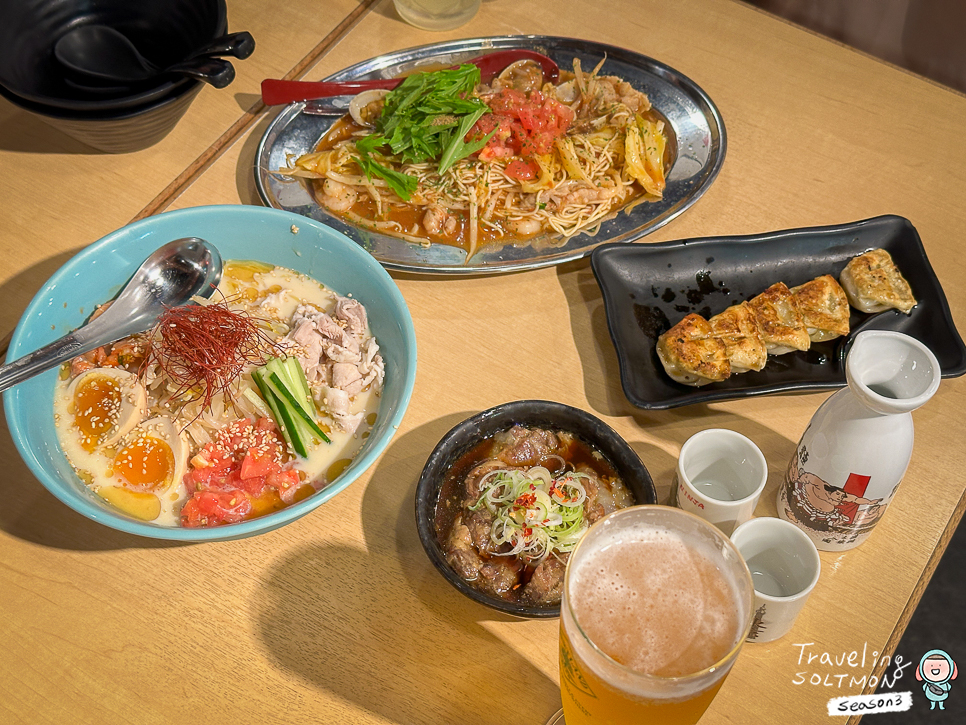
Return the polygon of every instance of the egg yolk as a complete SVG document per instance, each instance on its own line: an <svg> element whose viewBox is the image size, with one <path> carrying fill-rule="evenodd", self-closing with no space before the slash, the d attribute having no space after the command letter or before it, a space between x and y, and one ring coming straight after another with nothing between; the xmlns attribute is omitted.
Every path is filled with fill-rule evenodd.
<svg viewBox="0 0 966 725"><path fill-rule="evenodd" d="M174 455L168 442L140 431L117 452L113 464L114 473L133 488L149 491L162 491L172 483L175 469Z"/></svg>
<svg viewBox="0 0 966 725"><path fill-rule="evenodd" d="M78 384L74 397L74 421L81 434L81 446L90 453L114 430L121 407L122 391L117 381L113 378L102 375L90 375Z"/></svg>

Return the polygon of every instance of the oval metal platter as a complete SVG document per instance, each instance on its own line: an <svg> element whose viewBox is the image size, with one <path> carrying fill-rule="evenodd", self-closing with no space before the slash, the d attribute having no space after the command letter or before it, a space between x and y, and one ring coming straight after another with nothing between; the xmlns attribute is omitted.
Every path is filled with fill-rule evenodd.
<svg viewBox="0 0 966 725"><path fill-rule="evenodd" d="M572 69L574 59L579 57L583 70L591 70L603 59L600 75L617 75L648 95L654 108L665 117L672 129L677 144L662 201L639 204L629 211L619 211L603 222L595 235L580 233L568 239L549 234L522 242L485 246L470 258L463 249L436 243L423 246L354 226L325 211L313 198L305 183L276 173L287 166L290 158L313 151L337 116L312 114L312 102L291 104L280 111L265 132L257 148L254 171L257 190L266 205L311 217L344 233L365 248L387 269L420 273L459 275L493 274L550 266L585 257L599 244L636 241L683 213L702 196L717 176L726 155L726 131L718 109L704 91L684 75L652 58L613 46L583 40L546 36L502 36L443 42L382 55L344 69L325 80L337 81L393 77L427 68L449 66L491 50L525 47L553 57L563 71Z"/></svg>

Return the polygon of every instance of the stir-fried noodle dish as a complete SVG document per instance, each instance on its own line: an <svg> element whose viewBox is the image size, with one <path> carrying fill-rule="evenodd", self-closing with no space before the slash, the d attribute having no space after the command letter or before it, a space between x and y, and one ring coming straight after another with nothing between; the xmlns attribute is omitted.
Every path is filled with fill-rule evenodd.
<svg viewBox="0 0 966 725"><path fill-rule="evenodd" d="M487 85L480 83L479 69L472 65L408 76L394 91L366 91L354 99L349 115L332 125L314 152L292 159L282 173L309 180L320 205L353 224L422 245L440 243L462 247L470 257L486 244L518 243L543 234L564 241L580 232L594 234L601 221L623 208L662 199L670 152L667 127L644 94L619 77L597 74L604 61L588 73L575 58L572 72L562 71L558 83L545 82L540 65L527 59L513 64Z"/></svg>
<svg viewBox="0 0 966 725"><path fill-rule="evenodd" d="M153 329L79 356L62 367L53 397L59 444L80 478L102 499L132 517L168 526L203 527L234 523L277 511L326 487L348 467L375 423L384 379L384 363L362 304L292 270L256 262L229 262L213 297L167 310Z"/></svg>

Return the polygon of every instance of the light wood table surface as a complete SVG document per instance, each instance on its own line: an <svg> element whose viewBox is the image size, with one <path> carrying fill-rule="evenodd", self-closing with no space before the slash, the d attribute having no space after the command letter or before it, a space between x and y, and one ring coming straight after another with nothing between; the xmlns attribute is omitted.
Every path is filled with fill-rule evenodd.
<svg viewBox="0 0 966 725"><path fill-rule="evenodd" d="M515 399L542 398L582 407L611 424L641 454L666 502L676 455L689 435L708 427L729 427L754 439L769 461L769 481L756 515L775 515L775 495L782 472L812 414L828 394L774 396L653 412L634 409L623 396L600 293L586 259L549 269L487 277L434 277L393 273L414 317L419 353L415 392L402 426L380 460L353 485L312 514L270 534L237 542L183 546L143 540L99 527L62 506L27 472L6 432L0 436L5 494L0 520L0 722L34 723L515 723L539 725L559 706L556 622L511 620L464 599L439 576L419 546L413 512L414 485L427 455L449 427L484 408ZM47 146L53 137L0 106L0 168L0 248L3 252L4 329L13 326L32 293L72 252L142 212L221 203L259 204L251 175L255 146L272 116L255 103L261 76L301 75L314 80L376 54L447 39L521 33L578 37L624 47L657 58L695 80L719 106L728 131L728 154L721 174L699 203L646 241L767 231L854 221L882 214L904 215L917 227L961 330L966 320L962 241L966 234L966 149L959 141L965 97L730 0L666 3L659 0L565 0L551 5L530 0L485 0L475 20L453 32L429 33L402 24L388 0L372 4L332 3L323 25L313 3L232 3L231 28L252 30L261 54L243 63L231 93L247 101L231 109L207 89L169 140L136 156L112 157ZM865 545L848 552L822 554L822 578L791 633L772 644L748 645L701 723L828 722L827 699L869 691L859 683L883 674L872 653L892 653L963 510L966 452L962 443L966 381L949 378L915 418L918 440L910 468L887 514ZM910 667L893 689L923 699ZM858 667L833 663L854 650L866 660ZM828 652L833 664L806 658ZM79 176L63 174L67 160Z"/></svg>
<svg viewBox="0 0 966 725"><path fill-rule="evenodd" d="M255 120L255 113L261 109L259 83L264 77L283 77L324 53L344 30L368 10L372 0L326 0L324 12L315 0L294 0L272 3L270 10L261 0L228 0L228 31L250 31L257 42L253 55L244 60L232 60L237 75L232 84L221 90L205 85L174 129L162 141L144 150L122 154L98 153L0 97L0 193L5 247L0 280L8 304L0 313L0 336L13 328L27 303L42 284L74 252L139 216L156 212L215 158L229 141Z"/></svg>

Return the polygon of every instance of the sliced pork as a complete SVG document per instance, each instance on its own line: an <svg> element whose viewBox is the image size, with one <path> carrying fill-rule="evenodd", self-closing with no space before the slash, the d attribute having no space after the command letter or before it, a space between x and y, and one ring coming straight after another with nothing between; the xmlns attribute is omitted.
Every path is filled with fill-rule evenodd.
<svg viewBox="0 0 966 725"><path fill-rule="evenodd" d="M298 306L292 319L290 332L282 339L280 346L289 354L299 359L320 410L331 418L340 430L354 432L362 422L363 413L353 411L354 398L365 390L374 389L380 392L384 380L385 368L376 340L370 333L364 306L355 299L340 296L331 315L311 305Z"/></svg>

